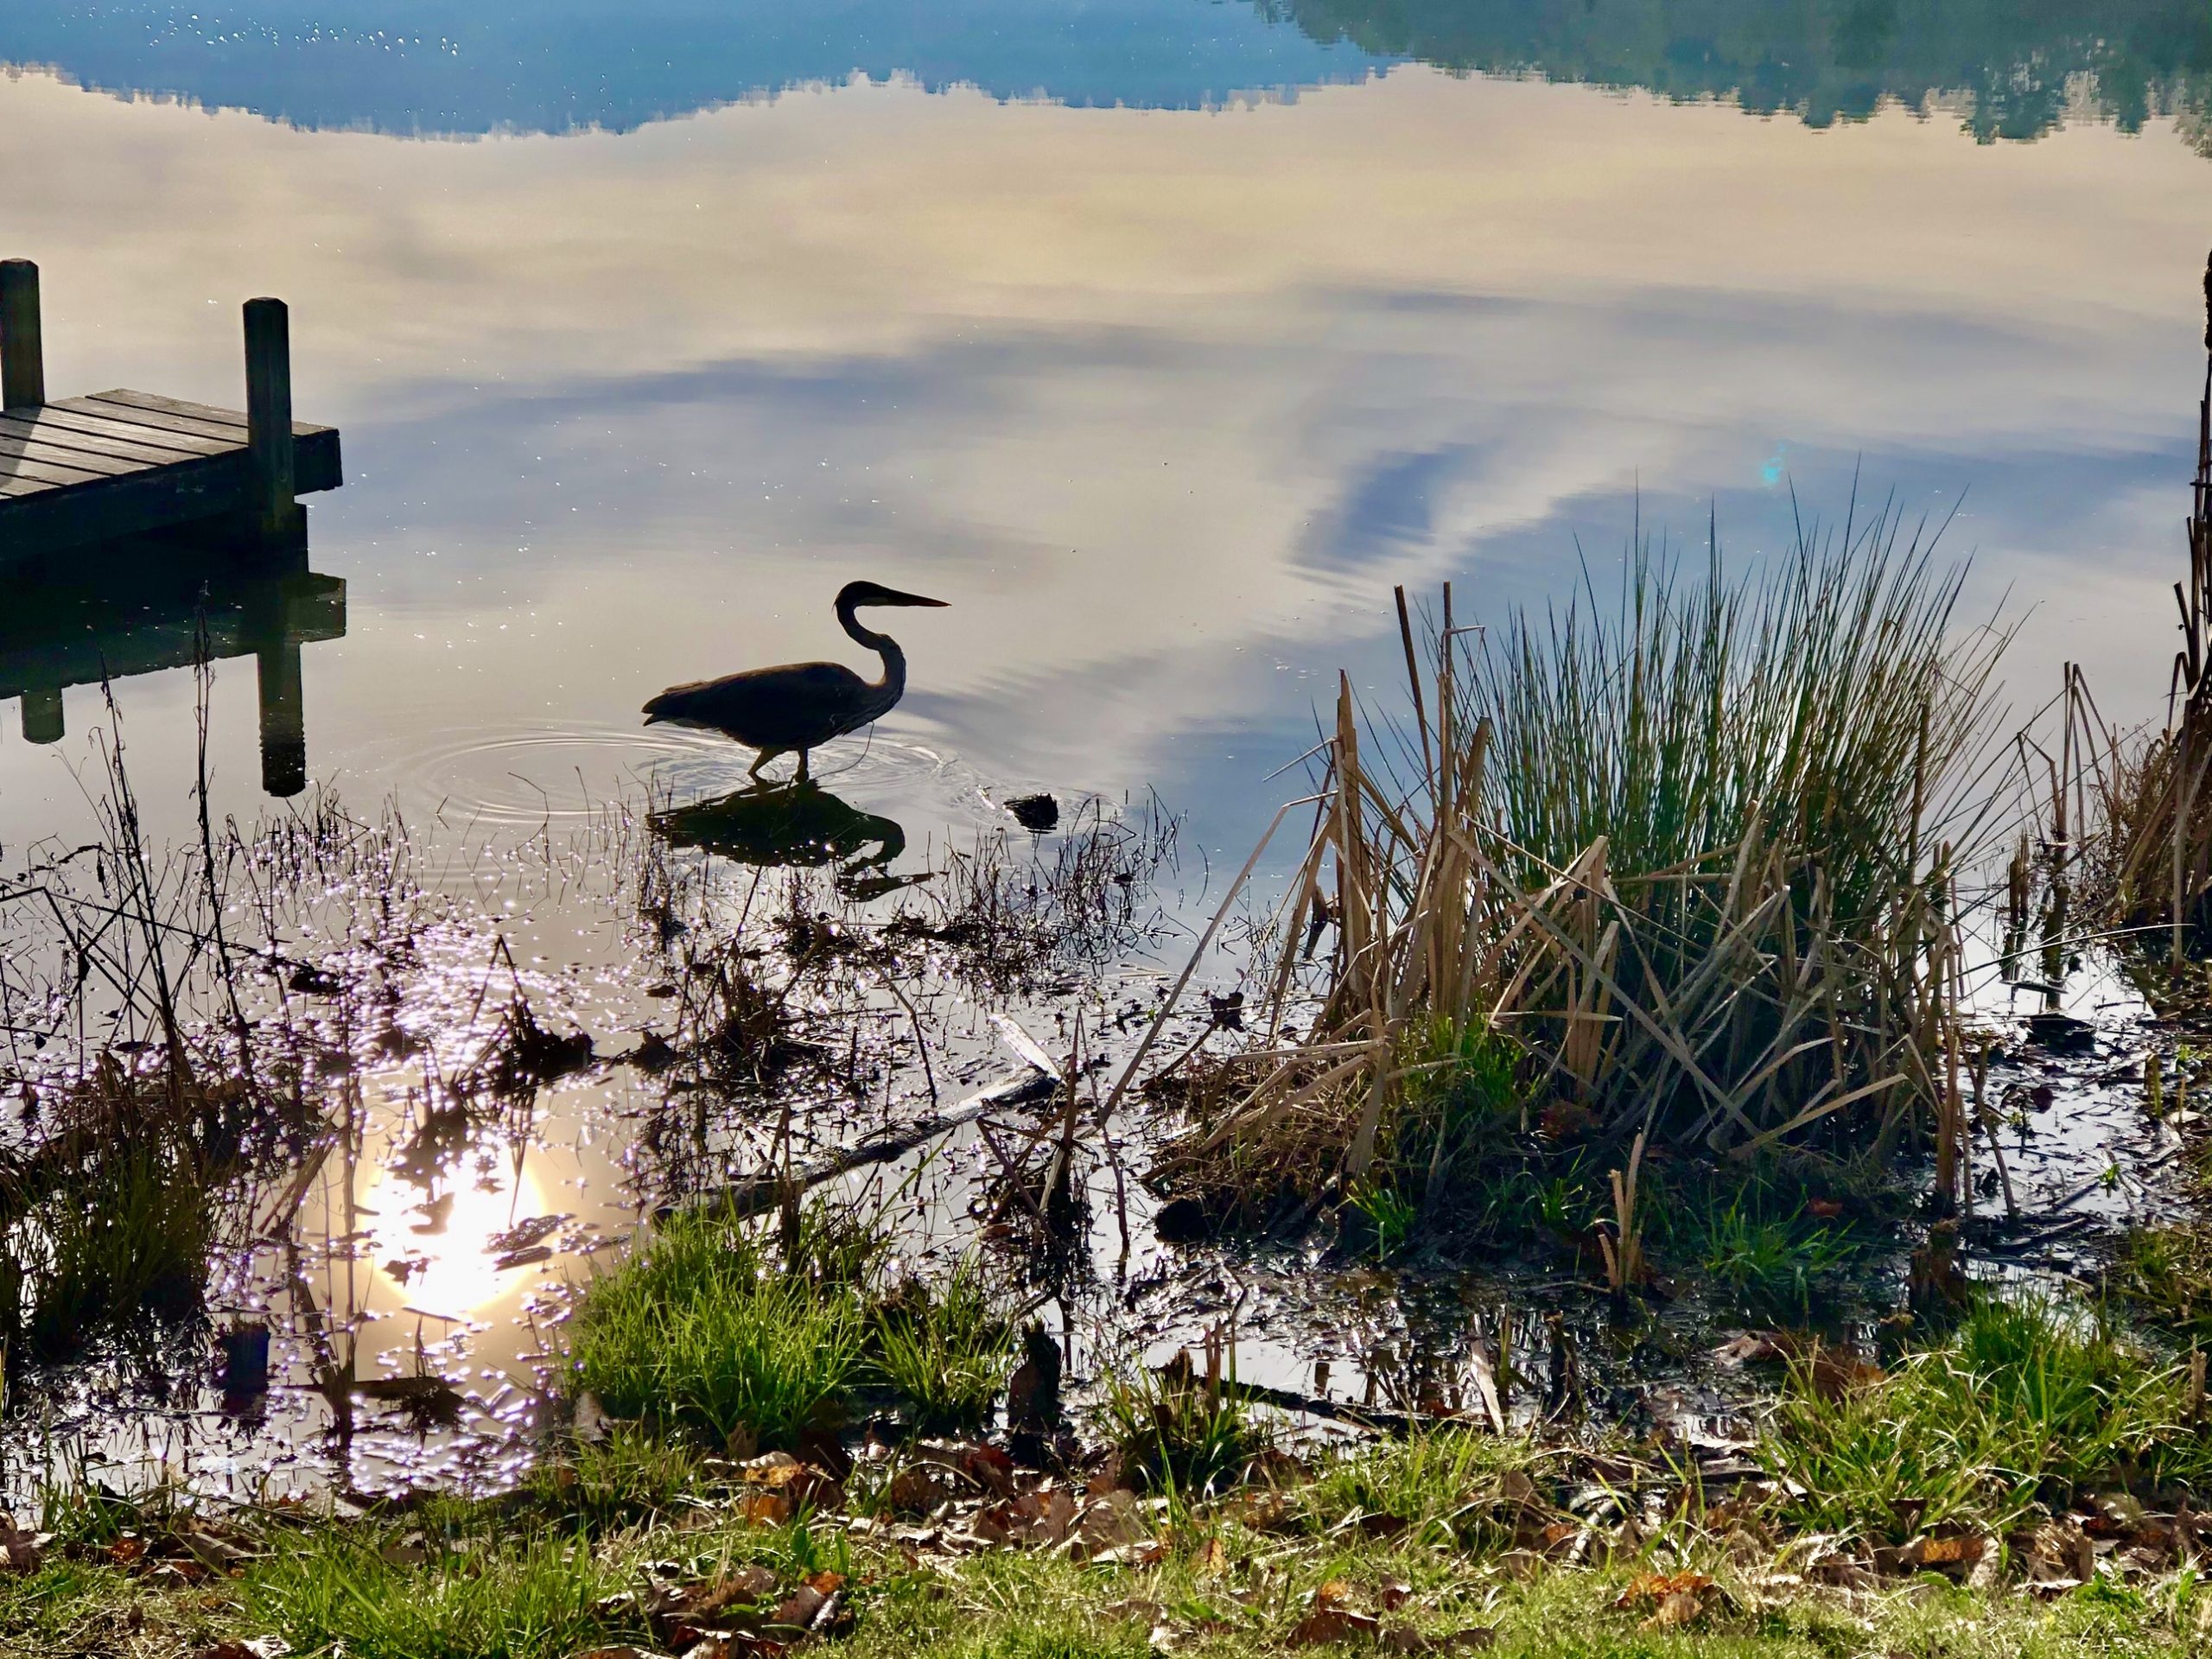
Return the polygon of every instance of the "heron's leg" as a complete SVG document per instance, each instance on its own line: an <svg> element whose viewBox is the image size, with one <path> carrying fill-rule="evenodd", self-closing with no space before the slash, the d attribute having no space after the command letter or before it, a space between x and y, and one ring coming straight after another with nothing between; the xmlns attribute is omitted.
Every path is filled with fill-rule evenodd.
<svg viewBox="0 0 2212 1659"><path fill-rule="evenodd" d="M753 763L748 770L748 776L756 781L760 779L763 768L785 751L772 749L763 749L759 752Z"/></svg>
<svg viewBox="0 0 2212 1659"><path fill-rule="evenodd" d="M798 768L793 779L794 783L809 781L809 764L810 750L800 749Z"/></svg>

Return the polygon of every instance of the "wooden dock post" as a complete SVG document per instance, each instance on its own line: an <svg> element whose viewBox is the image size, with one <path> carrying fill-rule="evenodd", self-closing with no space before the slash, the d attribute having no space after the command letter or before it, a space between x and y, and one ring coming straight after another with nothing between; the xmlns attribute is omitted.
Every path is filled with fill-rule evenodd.
<svg viewBox="0 0 2212 1659"><path fill-rule="evenodd" d="M286 637L263 645L256 653L262 783L264 792L276 798L290 798L302 792L308 784L302 645L296 638Z"/></svg>
<svg viewBox="0 0 2212 1659"><path fill-rule="evenodd" d="M297 474L293 422L288 308L281 300L264 297L247 301L244 308L247 389L248 447L253 479L250 527L264 547L282 549L305 547L306 512L297 501Z"/></svg>
<svg viewBox="0 0 2212 1659"><path fill-rule="evenodd" d="M21 719L23 735L29 742L43 745L60 742L65 734L62 693L58 688L45 688L23 691L21 700Z"/></svg>
<svg viewBox="0 0 2212 1659"><path fill-rule="evenodd" d="M38 270L33 262L20 259L0 261L0 409L41 408L45 403Z"/></svg>

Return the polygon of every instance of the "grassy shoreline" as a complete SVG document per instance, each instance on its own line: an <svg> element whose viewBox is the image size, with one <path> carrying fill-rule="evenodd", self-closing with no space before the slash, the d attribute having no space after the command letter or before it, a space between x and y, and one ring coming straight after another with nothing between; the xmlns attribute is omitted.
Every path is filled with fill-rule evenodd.
<svg viewBox="0 0 2212 1659"><path fill-rule="evenodd" d="M2183 1655L2212 1639L2212 1605L2190 1568L2104 1573L2054 1599L1936 1564L1879 1577L1822 1569L1815 1550L1775 1551L1716 1509L1669 1516L1642 1537L1572 1530L1573 1546L1548 1541L1531 1496L1548 1483L1542 1454L1524 1445L1459 1434L1368 1451L1291 1488L1247 1488L1199 1503L1071 1494L1066 1541L995 1544L928 1515L859 1516L818 1511L767 1520L743 1471L626 1440L550 1466L514 1495L474 1503L448 1497L347 1521L281 1510L209 1517L107 1506L54 1516L67 1529L39 1546L37 1565L0 1574L0 1644L23 1659L115 1654L142 1659L239 1659L280 1651L372 1659L562 1659L624 1652L770 1656L799 1645L838 1649L855 1659L913 1656L1002 1659L1141 1659L1147 1654L1226 1655L1300 1649L1614 1656L1936 1656L1963 1653Z"/></svg>

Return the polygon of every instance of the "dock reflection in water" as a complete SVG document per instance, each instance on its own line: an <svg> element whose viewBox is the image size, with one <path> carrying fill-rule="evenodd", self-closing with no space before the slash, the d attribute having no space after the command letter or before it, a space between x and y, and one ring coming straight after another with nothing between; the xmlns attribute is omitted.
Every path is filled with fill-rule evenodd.
<svg viewBox="0 0 2212 1659"><path fill-rule="evenodd" d="M22 734L32 744L54 744L65 736L64 693L72 688L193 665L250 657L257 663L262 785L268 795L288 798L305 790L307 775L302 646L345 637L347 590L344 580L309 571L303 559L274 569L150 542L111 544L87 550L83 563L97 567L98 577L59 567L19 584L0 617L0 700L20 699Z"/></svg>

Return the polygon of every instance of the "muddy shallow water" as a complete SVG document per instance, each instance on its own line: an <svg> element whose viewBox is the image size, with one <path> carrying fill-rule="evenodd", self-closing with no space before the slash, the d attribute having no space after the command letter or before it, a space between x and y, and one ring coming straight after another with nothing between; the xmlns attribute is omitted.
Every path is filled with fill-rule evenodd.
<svg viewBox="0 0 2212 1659"><path fill-rule="evenodd" d="M349 484L312 505L313 567L345 587L301 651L307 772L365 815L391 804L420 835L413 880L444 908L398 999L430 1058L348 1051L359 1104L284 1224L226 1258L218 1316L271 1318L276 1384L258 1425L224 1418L199 1344L171 1360L180 1391L93 1440L141 1478L162 1464L213 1487L385 1486L523 1456L560 1290L713 1155L757 1154L777 1115L702 1128L672 1166L664 1080L618 1061L569 1074L501 1115L435 1122L438 1078L467 1065L518 983L541 1019L619 1058L666 1020L664 977L598 829L613 802L714 800L743 783L742 751L637 721L643 698L672 680L846 649L827 613L838 583L864 575L951 601L901 619L913 687L875 731L817 756L842 861L910 876L1011 827L1004 804L1039 789L1135 823L1154 796L1183 821L1173 865L1154 873L1155 933L1016 992L966 1000L927 963L927 1073L895 1001L873 988L869 1091L802 1100L796 1145L913 1116L1017 1065L992 1012L1065 1053L1077 1007L1109 1066L1278 801L1341 665L1365 689L1399 675L1389 586L1452 581L1477 613L1604 579L1637 524L1751 560L1859 490L1948 523L1944 546L1974 561L1968 604L2025 614L2007 673L2023 705L2076 660L2116 718L2152 715L2165 679L2162 626L2197 371L2196 279L2212 213L2201 61L2137 51L2145 9L2086 7L2081 39L1942 37L1910 18L1877 41L1810 35L1769 9L1725 41L1658 41L1634 8L1585 8L1525 38L1480 11L1116 0L1041 20L984 0L931 13L856 3L799 29L766 7L496 8L245 0L219 16L139 3L0 20L0 237L47 271L48 382L67 392L122 385L233 404L236 302L267 291L292 303L301 414L345 428ZM1711 1415L1732 1384L1703 1360L1713 1319L1696 1299L1618 1333L1571 1276L1316 1265L1318 1246L1157 1248L1135 1169L1155 1127L1134 1113L1113 1126L1132 1168L1092 1167L1087 1268L1066 1313L1099 1352L1188 1340L1232 1313L1248 1378L1418 1403L1510 1315L1541 1370L1547 1313L1570 1317L1604 1389L1658 1379ZM1977 1191L1984 1255L2031 1271L2093 1274L2101 1232L2169 1205L2177 1143L2139 1110L2145 1011L2093 964L2065 993L2101 1035L2058 1072L2020 1046L1991 1076L2010 1113L1999 1189ZM0 867L86 835L102 707L81 661L177 623L174 595L101 589L97 615L48 590L0 625L5 661L68 679L58 744L0 738ZM194 684L175 667L118 682L135 781L156 838L192 835ZM217 669L208 756L217 816L267 811L252 662ZM972 1130L924 1164L910 1193L912 1249L961 1249L998 1155ZM359 1380L430 1370L465 1384L459 1422L417 1428L397 1405L318 1390L345 1363ZM753 889L760 867L721 859L716 904ZM1065 845L1013 834L1017 863ZM2042 997L1988 992L1999 1020Z"/></svg>

